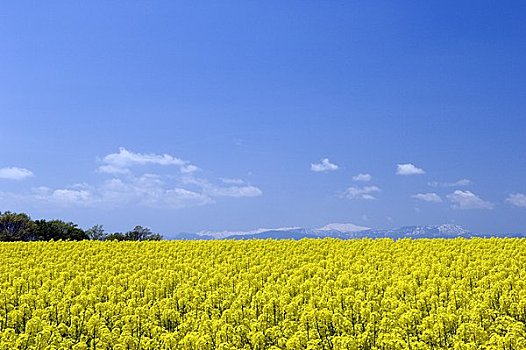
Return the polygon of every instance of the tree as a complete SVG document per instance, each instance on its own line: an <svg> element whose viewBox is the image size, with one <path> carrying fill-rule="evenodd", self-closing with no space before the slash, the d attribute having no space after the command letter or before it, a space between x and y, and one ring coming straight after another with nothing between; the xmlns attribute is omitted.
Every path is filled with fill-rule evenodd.
<svg viewBox="0 0 526 350"><path fill-rule="evenodd" d="M141 241L148 240L161 240L162 236L158 234L153 233L149 228L147 228L140 226L135 226L133 230L130 231L125 234L126 238L126 240Z"/></svg>
<svg viewBox="0 0 526 350"><path fill-rule="evenodd" d="M153 232L148 228L140 226L135 226L132 230L125 233L116 232L111 234L106 234L102 225L96 225L85 231L72 222L67 222L60 220L52 220L48 221L43 219L34 221L26 213L13 213L8 211L4 213L0 212L0 241L37 241L60 240L115 240L122 241L126 240L133 241L158 240L162 240L162 236Z"/></svg>
<svg viewBox="0 0 526 350"><path fill-rule="evenodd" d="M110 234L104 237L104 240L107 241L115 240L118 241L122 241L127 240L125 235L123 233L119 232L115 232L115 233Z"/></svg>
<svg viewBox="0 0 526 350"><path fill-rule="evenodd" d="M70 222L65 222L61 220L53 220L49 221L43 220L37 220L34 222L35 226L35 235L37 240L43 240L45 241L53 239L54 240L82 240L89 239L89 236L81 229L75 224Z"/></svg>
<svg viewBox="0 0 526 350"><path fill-rule="evenodd" d="M104 230L103 225L94 225L94 226L87 230L86 229L86 234L87 234L90 240L101 240L99 241L105 240L105 239L107 235Z"/></svg>
<svg viewBox="0 0 526 350"><path fill-rule="evenodd" d="M0 241L29 241L35 239L33 232L34 224L28 214L20 213L13 213L8 211L3 213L0 212Z"/></svg>

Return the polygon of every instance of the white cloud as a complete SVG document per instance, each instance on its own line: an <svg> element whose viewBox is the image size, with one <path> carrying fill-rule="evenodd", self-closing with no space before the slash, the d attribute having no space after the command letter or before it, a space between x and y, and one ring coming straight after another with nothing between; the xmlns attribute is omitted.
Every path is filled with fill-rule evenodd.
<svg viewBox="0 0 526 350"><path fill-rule="evenodd" d="M312 163L311 166L311 170L315 172L321 172L334 171L339 169L338 165L331 163L328 158L323 158L325 159L321 159L320 163Z"/></svg>
<svg viewBox="0 0 526 350"><path fill-rule="evenodd" d="M197 166L190 164L189 164L181 167L181 172L185 174L189 174L197 171L200 170Z"/></svg>
<svg viewBox="0 0 526 350"><path fill-rule="evenodd" d="M131 152L127 150L123 147L120 147L118 153L113 153L108 155L104 157L103 162L116 166L121 167L126 167L134 165L144 165L148 164L169 165L183 165L186 163L179 159L167 154L160 155L151 153L149 154L144 154Z"/></svg>
<svg viewBox="0 0 526 350"><path fill-rule="evenodd" d="M230 178L220 178L221 181L226 184L238 185L242 185L246 183L241 179L231 178Z"/></svg>
<svg viewBox="0 0 526 350"><path fill-rule="evenodd" d="M235 179L220 179L228 186L223 186L214 184L205 179L190 177L183 179L185 184L191 184L197 186L204 193L211 197L234 197L238 198L245 197L255 197L260 196L264 193L257 187L247 184L243 180Z"/></svg>
<svg viewBox="0 0 526 350"><path fill-rule="evenodd" d="M51 204L60 207L84 207L107 208L134 206L168 209L174 209L209 204L214 202L213 198L207 194L199 191L194 191L180 187L167 185L158 175L146 174L138 177L132 176L108 179L98 186L89 186L83 185L81 189L77 184L67 188L52 189L44 186L34 188L31 193L23 194L0 193L0 199L8 201L39 206Z"/></svg>
<svg viewBox="0 0 526 350"><path fill-rule="evenodd" d="M172 208L174 209L191 206L199 206L214 203L214 200L205 194L188 190L181 188L173 188L165 191L161 201L157 201L153 203L155 207L166 208Z"/></svg>
<svg viewBox="0 0 526 350"><path fill-rule="evenodd" d="M435 181L431 182L428 182L428 185L432 187L459 187L468 186L472 184L472 181L468 179L461 179L454 182L439 182Z"/></svg>
<svg viewBox="0 0 526 350"><path fill-rule="evenodd" d="M372 180L372 176L370 174L366 173L361 173L359 174L358 174L352 178L354 182L355 181L364 182L368 182Z"/></svg>
<svg viewBox="0 0 526 350"><path fill-rule="evenodd" d="M88 190L84 190L62 189L58 189L53 191L50 198L55 201L63 203L77 203L81 204L88 203L91 199L91 194Z"/></svg>
<svg viewBox="0 0 526 350"><path fill-rule="evenodd" d="M135 206L169 209L203 205L214 203L216 198L225 197L237 198L262 196L262 191L257 187L246 183L239 179L211 179L195 177L195 172L200 169L196 166L167 154L144 154L131 152L121 147L118 153L109 154L102 160L103 164L98 168L99 172L113 174L101 183L91 185L84 183L55 188L42 186L34 188L31 192L19 193L0 192L0 201L8 203L18 203L25 206L30 205L40 206L45 205L52 205L60 207L80 206L84 207L107 208ZM179 167L175 173L162 175L150 173L139 175L134 174L132 166L145 165L149 164L160 165L173 165Z"/></svg>
<svg viewBox="0 0 526 350"><path fill-rule="evenodd" d="M472 183L471 180L467 179L461 179L453 183L447 185L454 186L468 186Z"/></svg>
<svg viewBox="0 0 526 350"><path fill-rule="evenodd" d="M429 202L437 203L442 202L442 199L438 194L434 193L419 193L411 196L413 198L424 201Z"/></svg>
<svg viewBox="0 0 526 350"><path fill-rule="evenodd" d="M98 168L99 172L114 174L126 174L130 173L130 168L134 166L156 165L165 166L178 166L183 173L191 173L200 169L186 161L180 159L168 154L140 153L129 151L125 147L120 147L119 152L106 155L102 160L103 165Z"/></svg>
<svg viewBox="0 0 526 350"><path fill-rule="evenodd" d="M17 180L21 180L34 176L34 174L29 170L24 168L14 167L3 167L5 168L0 168L0 179Z"/></svg>
<svg viewBox="0 0 526 350"><path fill-rule="evenodd" d="M102 173L115 174L129 174L130 172L130 170L126 168L122 168L117 166L111 165L102 165L96 170Z"/></svg>
<svg viewBox="0 0 526 350"><path fill-rule="evenodd" d="M165 183L160 176L153 174L147 174L139 177L129 177L124 179L114 178L106 181L99 189L99 203L112 206L135 205L154 208L175 209L185 207L198 206L213 203L213 199L206 194L198 191L194 191L177 186L171 186Z"/></svg>
<svg viewBox="0 0 526 350"><path fill-rule="evenodd" d="M447 198L453 203L452 207L455 209L490 209L490 210L494 208L494 204L491 203L482 199L477 195L469 191L456 190L452 193L447 195Z"/></svg>
<svg viewBox="0 0 526 350"><path fill-rule="evenodd" d="M226 187L216 186L208 186L205 188L205 192L212 197L234 197L238 198L243 197L255 197L260 196L264 193L258 188L250 185L244 186L230 186Z"/></svg>
<svg viewBox="0 0 526 350"><path fill-rule="evenodd" d="M343 194L343 196L349 199L362 199L369 200L376 199L373 195L373 194L381 191L380 187L374 186L354 187L354 186L352 187L347 188Z"/></svg>
<svg viewBox="0 0 526 350"><path fill-rule="evenodd" d="M13 205L27 206L28 205L52 205L61 207L76 206L89 206L93 203L94 197L92 192L88 189L63 188L53 189L43 186L39 187L33 188L31 192L23 194L19 194L6 192L0 193L0 199Z"/></svg>
<svg viewBox="0 0 526 350"><path fill-rule="evenodd" d="M511 193L506 200L508 203L517 207L526 207L526 195L521 193Z"/></svg>
<svg viewBox="0 0 526 350"><path fill-rule="evenodd" d="M397 169L396 174L405 176L410 175L416 175L425 174L425 172L423 169L419 168L414 165L410 163L406 163L408 164L397 164Z"/></svg>

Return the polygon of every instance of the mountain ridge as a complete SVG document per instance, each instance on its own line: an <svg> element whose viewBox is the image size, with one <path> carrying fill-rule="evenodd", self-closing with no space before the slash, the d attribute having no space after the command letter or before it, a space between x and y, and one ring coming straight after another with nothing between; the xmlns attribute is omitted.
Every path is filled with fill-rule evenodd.
<svg viewBox="0 0 526 350"><path fill-rule="evenodd" d="M326 225L320 228L313 229L298 227L287 227L271 229L260 229L249 231L201 231L197 233L181 233L176 235L173 239L178 240L216 240L227 239L236 240L259 239L290 239L317 238L359 239L364 238L389 238L394 239L411 238L415 239L422 238L454 238L461 237L465 238L480 237L526 237L526 234L484 234L474 233L458 225L450 224L428 225L416 225L385 229L376 229L350 224L345 224L335 223Z"/></svg>

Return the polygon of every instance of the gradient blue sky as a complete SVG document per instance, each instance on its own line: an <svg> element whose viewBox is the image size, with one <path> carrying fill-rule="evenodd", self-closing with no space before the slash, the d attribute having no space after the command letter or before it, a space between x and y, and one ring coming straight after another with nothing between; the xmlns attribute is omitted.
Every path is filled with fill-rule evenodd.
<svg viewBox="0 0 526 350"><path fill-rule="evenodd" d="M61 218L79 223L84 228L101 222L110 231L128 229L139 223L168 236L176 232L289 226L317 227L332 222L349 222L370 227L390 227L414 224L456 223L479 232L525 232L526 226L526 2L522 1L187 1L59 1L14 1L0 5L0 210L24 211L36 218ZM402 171L413 175L397 175L398 163Z"/></svg>

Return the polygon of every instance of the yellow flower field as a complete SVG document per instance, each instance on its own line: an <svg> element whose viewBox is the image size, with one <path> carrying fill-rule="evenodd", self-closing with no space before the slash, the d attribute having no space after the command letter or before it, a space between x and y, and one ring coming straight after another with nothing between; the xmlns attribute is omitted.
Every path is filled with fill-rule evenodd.
<svg viewBox="0 0 526 350"><path fill-rule="evenodd" d="M0 349L371 349L526 349L526 240L517 239L393 240L356 240L344 241L327 239L292 241L256 241L64 242L0 243Z"/></svg>

